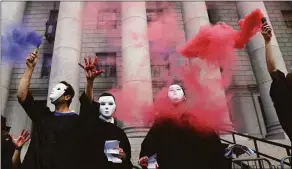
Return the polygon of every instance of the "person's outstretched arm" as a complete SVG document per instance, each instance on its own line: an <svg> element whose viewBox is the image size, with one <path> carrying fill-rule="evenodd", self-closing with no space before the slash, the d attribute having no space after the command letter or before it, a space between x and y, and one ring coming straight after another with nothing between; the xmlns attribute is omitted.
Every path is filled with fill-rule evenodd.
<svg viewBox="0 0 292 169"><path fill-rule="evenodd" d="M37 48L34 52L29 55L26 59L26 69L20 81L18 88L17 96L20 103L23 103L25 100L27 96L30 83L33 71L34 71L34 68L37 63L38 59L38 51Z"/></svg>
<svg viewBox="0 0 292 169"><path fill-rule="evenodd" d="M96 56L92 62L91 58L84 58L85 64L86 65L78 64L84 69L86 76L86 82L85 93L88 98L89 98L90 102L92 102L94 97L93 92L93 83L96 77L105 71L101 70L97 70L97 67L98 59Z"/></svg>
<svg viewBox="0 0 292 169"><path fill-rule="evenodd" d="M85 92L81 95L80 100L81 105L80 106L80 111L79 115L84 118L86 119L88 119L84 117L93 117L90 115L88 116L88 114L94 114L97 116L97 113L93 111L95 111L96 105L97 107L99 106L98 104L94 104L93 99L94 98L93 91L93 83L96 77L105 71L101 70L97 70L97 57L95 57L95 58L92 62L91 58L84 58L85 64L83 65L79 63L80 67L85 71L86 79L86 83Z"/></svg>
<svg viewBox="0 0 292 169"><path fill-rule="evenodd" d="M24 109L25 111L32 121L37 122L39 122L42 117L42 115L43 111L35 105L34 99L30 92L29 91L29 87L33 71L34 71L34 68L38 61L38 49L35 49L34 52L29 55L26 59L26 69L21 79L18 87L17 96L19 102Z"/></svg>
<svg viewBox="0 0 292 169"><path fill-rule="evenodd" d="M272 30L270 26L266 23L265 23L262 28L262 32L261 32L263 37L265 41L265 48L266 62L269 73L276 72L277 70L275 59L273 55L272 47L271 42L272 34Z"/></svg>

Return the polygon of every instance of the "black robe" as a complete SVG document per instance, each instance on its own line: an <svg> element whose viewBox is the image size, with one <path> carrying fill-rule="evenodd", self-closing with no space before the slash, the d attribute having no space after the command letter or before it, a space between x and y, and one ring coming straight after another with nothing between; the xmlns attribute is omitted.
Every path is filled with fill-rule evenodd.
<svg viewBox="0 0 292 169"><path fill-rule="evenodd" d="M87 139L83 134L84 129L85 130L91 119L88 113L83 113L79 117L76 113L76 115L67 115L57 116L46 107L40 107L36 106L32 96L29 92L25 100L21 105L24 109L33 122L33 129L31 141L28 150L21 166L21 169L83 169L84 164L88 161L81 160L83 147L82 140ZM89 104L89 99L83 94L80 98L80 102L88 102ZM86 106L79 111L89 111ZM97 163L99 159L95 159Z"/></svg>
<svg viewBox="0 0 292 169"><path fill-rule="evenodd" d="M2 136L1 141L1 168L4 169L11 169L12 167L12 158L15 150L15 146L13 142L12 143L12 138L10 136L6 137Z"/></svg>
<svg viewBox="0 0 292 169"><path fill-rule="evenodd" d="M281 125L283 129L286 133L290 139L291 142L292 140L292 126L291 122L292 118L292 109L291 105L292 101L292 86L289 85L288 81L285 76L285 74L279 70L275 71L277 72L272 72L271 75L273 81L271 85L270 91L270 95L273 102Z"/></svg>
<svg viewBox="0 0 292 169"><path fill-rule="evenodd" d="M99 127L103 130L104 138L104 143L108 140L116 140L120 141L119 147L122 148L126 155L126 159L121 163L117 163L107 162L108 166L107 169L132 169L131 156L131 146L127 136L123 130L114 124L103 121L99 119L97 120L100 121Z"/></svg>
<svg viewBox="0 0 292 169"><path fill-rule="evenodd" d="M99 104L95 102L89 104L86 102L81 102L81 109L87 111L80 111L81 114L85 113L89 113L91 118L93 119L84 132L88 136L86 140L83 140L83 153L82 151L83 156L82 159L87 162L84 168L97 169L132 169L131 156L131 148L130 143L124 131L120 128L114 124L109 123L104 121L99 118ZM104 152L104 145L106 140L116 140L120 141L120 146L124 151L127 157L122 163L113 163L108 161L106 156Z"/></svg>
<svg viewBox="0 0 292 169"><path fill-rule="evenodd" d="M200 132L195 130L193 127L186 123L185 125L179 125L171 118L164 118L157 121L153 125L142 143L141 147L140 158L145 156L149 157L157 153L157 161L160 169L196 169L194 168L203 169L226 169L230 167L227 161L224 157L224 148L221 142L219 136L215 132L205 133ZM183 119L188 117L182 116Z"/></svg>

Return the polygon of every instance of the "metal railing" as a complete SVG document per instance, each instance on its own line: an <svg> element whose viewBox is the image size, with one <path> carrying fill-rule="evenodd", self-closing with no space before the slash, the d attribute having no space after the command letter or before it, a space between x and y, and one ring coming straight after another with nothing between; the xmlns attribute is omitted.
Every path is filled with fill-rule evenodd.
<svg viewBox="0 0 292 169"><path fill-rule="evenodd" d="M291 156L291 146L286 145L274 142L260 138L259 138L252 136L247 135L240 133L239 133L232 131L226 131L227 133L232 135L232 140L233 142L226 140L221 138L221 140L227 143L232 144L237 144L235 136L239 136L250 139L252 140L255 148L255 151L257 158L261 158L264 157L268 159L276 161L280 163L283 163L283 165L291 166L291 159L289 160L290 162L285 161L287 160L282 160L282 158L276 158L267 154L260 152L259 148L258 147L258 142L260 142L275 146L281 148L285 149L286 151L287 156Z"/></svg>
<svg viewBox="0 0 292 169"><path fill-rule="evenodd" d="M232 141L229 141L221 138L222 141L227 143L230 144L237 144L235 136L239 136L250 139L252 140L255 148L255 153L257 157L257 158L244 159L236 158L232 159L232 168L235 169L239 169L239 168L243 169L248 168L246 169L255 168L263 169L266 168L275 168L277 167L273 166L269 160L273 160L279 162L280 169L284 169L284 166L291 166L291 146L286 145L259 138L232 131L225 131L226 134L231 134L232 136ZM282 157L276 158L260 151L258 147L258 142L266 143L267 144L282 148L286 150L287 157ZM124 128L124 131L128 134L133 134L137 132L138 131L143 132L147 131L150 127L140 126L138 127L130 127ZM146 136L142 134L143 135L139 135L129 136L129 138L141 138ZM135 166L135 168L140 168L137 166Z"/></svg>
<svg viewBox="0 0 292 169"><path fill-rule="evenodd" d="M273 169L275 168L271 163L270 161L264 158L250 158L248 159L233 159L232 162L232 169Z"/></svg>
<svg viewBox="0 0 292 169"><path fill-rule="evenodd" d="M289 159L290 163L291 164L291 156L288 156L281 159L281 164L280 165L281 169L285 169L285 165L286 167L285 162L286 161L288 161ZM290 168L291 166L290 164Z"/></svg>

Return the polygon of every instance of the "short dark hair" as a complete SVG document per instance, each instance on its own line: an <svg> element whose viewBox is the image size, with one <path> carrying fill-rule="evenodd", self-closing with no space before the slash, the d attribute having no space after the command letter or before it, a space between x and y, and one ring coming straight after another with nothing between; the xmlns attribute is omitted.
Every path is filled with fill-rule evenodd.
<svg viewBox="0 0 292 169"><path fill-rule="evenodd" d="M105 96L112 96L115 102L115 98L114 95L110 94L112 93L104 92L106 93L102 93L99 97L99 98Z"/></svg>
<svg viewBox="0 0 292 169"><path fill-rule="evenodd" d="M65 81L64 81L59 82L67 86L67 88L64 93L63 95L66 96L67 95L71 96L71 97L70 101L69 99L67 103L69 107L75 94L75 92L73 88L70 84Z"/></svg>

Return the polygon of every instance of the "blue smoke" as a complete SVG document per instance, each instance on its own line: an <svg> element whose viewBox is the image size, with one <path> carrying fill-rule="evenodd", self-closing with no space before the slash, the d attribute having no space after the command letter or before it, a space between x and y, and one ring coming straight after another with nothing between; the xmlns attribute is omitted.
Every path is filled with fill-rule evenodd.
<svg viewBox="0 0 292 169"><path fill-rule="evenodd" d="M1 47L2 61L6 62L10 62L14 63L19 60L24 60L25 57L31 52L31 48L40 46L42 42L42 36L41 36L37 33L26 28L22 25L11 25L6 28L6 32L2 35L1 36Z"/></svg>

